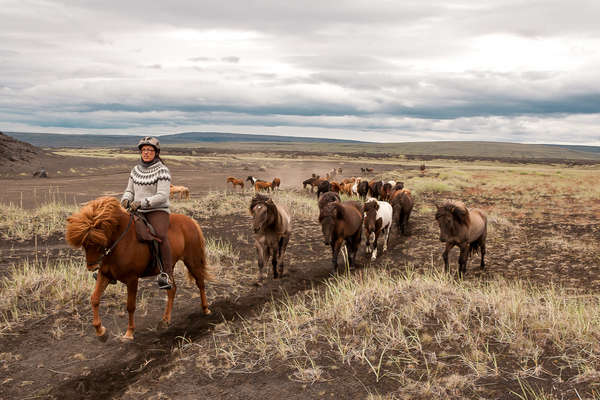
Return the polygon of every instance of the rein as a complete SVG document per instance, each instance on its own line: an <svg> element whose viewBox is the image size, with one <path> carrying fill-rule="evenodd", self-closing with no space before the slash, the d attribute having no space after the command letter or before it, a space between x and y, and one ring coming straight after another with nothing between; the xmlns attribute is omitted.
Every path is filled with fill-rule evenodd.
<svg viewBox="0 0 600 400"><path fill-rule="evenodd" d="M128 224L125 230L124 231L110 247L103 252L103 253L95 262L86 264L89 266L98 265L99 265L105 256L107 256L113 251L116 246L124 237L126 235L132 224L134 217L133 213L130 213L130 218L128 222ZM95 271L97 270L101 267L99 266L92 271Z"/></svg>

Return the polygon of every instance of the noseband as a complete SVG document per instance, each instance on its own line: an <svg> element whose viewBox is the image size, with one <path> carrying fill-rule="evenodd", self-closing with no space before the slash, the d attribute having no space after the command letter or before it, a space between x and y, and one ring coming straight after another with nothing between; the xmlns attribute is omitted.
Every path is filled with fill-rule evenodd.
<svg viewBox="0 0 600 400"><path fill-rule="evenodd" d="M124 237L130 228L131 225L133 221L134 217L133 213L130 213L130 216L127 227L124 231L117 239L109 248L104 250L103 253L95 262L91 263L87 263L88 268L89 267L95 265L99 265L105 256L107 256L113 251L116 246ZM97 266L94 270L95 271L99 269L101 267Z"/></svg>

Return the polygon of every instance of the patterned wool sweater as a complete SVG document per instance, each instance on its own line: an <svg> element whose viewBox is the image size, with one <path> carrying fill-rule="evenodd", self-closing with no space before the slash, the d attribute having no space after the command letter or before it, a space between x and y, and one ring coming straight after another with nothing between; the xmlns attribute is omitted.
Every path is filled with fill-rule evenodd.
<svg viewBox="0 0 600 400"><path fill-rule="evenodd" d="M159 161L147 167L138 164L131 171L127 187L121 199L127 199L131 201L140 201L141 205L139 209L140 212L161 211L169 212L169 199L171 178L169 170L162 162Z"/></svg>

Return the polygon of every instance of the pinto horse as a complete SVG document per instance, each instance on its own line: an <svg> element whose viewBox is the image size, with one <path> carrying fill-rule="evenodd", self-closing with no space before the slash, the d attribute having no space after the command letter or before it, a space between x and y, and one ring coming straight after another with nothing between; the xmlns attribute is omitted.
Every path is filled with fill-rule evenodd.
<svg viewBox="0 0 600 400"><path fill-rule="evenodd" d="M338 256L344 242L348 251L349 264L351 268L355 263L356 254L361 240L363 217L358 205L353 201L340 202L335 201L324 205L319 214L319 222L322 226L322 230L325 245L330 245L332 250L332 262L334 273L337 269Z"/></svg>
<svg viewBox="0 0 600 400"><path fill-rule="evenodd" d="M88 270L93 271L98 269L97 281L91 300L93 315L93 325L100 340L105 341L108 337L106 329L101 322L99 314L99 305L101 296L111 280L122 281L127 287L127 310L129 315L128 327L123 339L133 339L135 327L134 316L139 278L158 275L159 266L151 265L152 258L148 244L138 241L132 222L134 217L124 210L117 199L110 197L101 197L87 203L77 212L68 217L66 229L66 240L72 247L84 249ZM173 266L178 260L183 260L187 268L189 278L194 280L200 291L203 313L207 315L211 314L206 297L204 280L211 278L208 270L204 236L198 224L192 218L178 214L170 214L170 222L168 237L171 246ZM173 284L171 289L167 291L168 299L162 320L165 325L170 323L173 304L176 292L175 280L171 277Z"/></svg>
<svg viewBox="0 0 600 400"><path fill-rule="evenodd" d="M253 229L255 236L255 246L257 251L258 263L258 282L259 286L265 278L263 271L264 264L272 257L273 277L276 278L283 276L284 264L283 260L290 237L291 229L291 219L287 211L281 206L274 203L269 197L258 194L251 200L250 211L253 217Z"/></svg>
<svg viewBox="0 0 600 400"><path fill-rule="evenodd" d="M383 251L387 250L388 243L392 224L392 218L393 212L392 207L387 201L379 201L375 199L371 199L364 203L364 224L366 235L366 252L371 254L371 260L375 260L377 256L377 245L378 239L381 233L384 233Z"/></svg>
<svg viewBox="0 0 600 400"><path fill-rule="evenodd" d="M244 182L242 179L238 179L234 177L230 176L229 176L226 181L228 183L232 183L232 187L234 190L236 186L240 186L240 187L243 191L244 187Z"/></svg>
<svg viewBox="0 0 600 400"><path fill-rule="evenodd" d="M468 209L461 201L447 201L441 206L436 205L437 211L435 216L440 228L440 241L446 243L445 251L443 253L446 273L449 269L448 258L449 251L455 246L459 246L460 249L458 274L460 278L466 273L466 269L468 258L474 252L480 251L481 257L480 269L484 270L485 266L484 258L486 251L487 218L484 212L478 209Z"/></svg>

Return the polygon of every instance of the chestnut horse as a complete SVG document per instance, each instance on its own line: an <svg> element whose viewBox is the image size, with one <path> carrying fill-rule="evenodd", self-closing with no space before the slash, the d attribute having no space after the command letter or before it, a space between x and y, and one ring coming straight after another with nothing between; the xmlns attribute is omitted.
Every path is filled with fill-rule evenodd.
<svg viewBox="0 0 600 400"><path fill-rule="evenodd" d="M254 184L254 188L256 192L261 191L267 191L272 190L272 184L271 182L257 181Z"/></svg>
<svg viewBox="0 0 600 400"><path fill-rule="evenodd" d="M287 211L281 206L274 203L269 197L258 194L251 200L250 211L253 217L253 229L255 236L255 246L257 251L258 263L258 278L257 282L259 286L264 279L263 266L272 256L273 275L274 279L283 276L284 264L283 260L290 237L291 229L291 219Z"/></svg>
<svg viewBox="0 0 600 400"><path fill-rule="evenodd" d="M170 185L170 194L169 198L173 200L178 193L180 200L184 199L189 200L190 196L189 190L187 187L183 186L178 186Z"/></svg>
<svg viewBox="0 0 600 400"><path fill-rule="evenodd" d="M487 218L484 212L478 209L468 209L461 201L446 201L441 207L436 204L437 211L435 216L440 228L440 241L447 243L443 255L446 271L449 271L448 258L448 252L456 245L460 247L459 266L458 274L460 278L466 271L467 262L470 255L475 252L480 251L481 257L480 269L485 269L485 264L484 259L486 251Z"/></svg>
<svg viewBox="0 0 600 400"><path fill-rule="evenodd" d="M232 183L232 187L234 190L236 186L240 186L241 189L244 189L244 182L242 179L238 179L234 177L230 176L231 177L228 177L226 182L228 183Z"/></svg>
<svg viewBox="0 0 600 400"><path fill-rule="evenodd" d="M271 183L271 188L272 190L279 189L281 181L280 178L276 177L275 177Z"/></svg>
<svg viewBox="0 0 600 400"><path fill-rule="evenodd" d="M332 262L334 273L337 269L338 256L344 242L348 251L349 266L352 267L355 263L356 254L361 241L362 225L363 220L361 211L359 211L359 206L353 201L341 202L335 201L325 204L320 211L319 222L321 224L325 245L331 245L332 253Z"/></svg>
<svg viewBox="0 0 600 400"><path fill-rule="evenodd" d="M93 324L98 338L104 342L107 338L107 332L100 319L99 312L100 298L111 280L118 280L127 285L127 310L129 315L128 327L123 339L133 339L135 327L134 316L139 277L156 276L159 272L158 266L149 267L152 260L148 244L138 241L132 222L133 216L124 210L117 199L110 197L101 197L87 203L77 212L68 217L66 229L66 240L72 247L84 249L88 270L93 271L98 269L97 281L91 300L93 315ZM203 313L207 315L211 314L206 297L204 281L210 278L206 260L205 240L201 228L192 218L178 214L170 214L170 223L168 234L171 247L173 264L182 259L188 269L188 278L194 279L200 291ZM162 322L169 325L176 291L175 281L171 275L173 284L171 289L167 291L168 299Z"/></svg>

